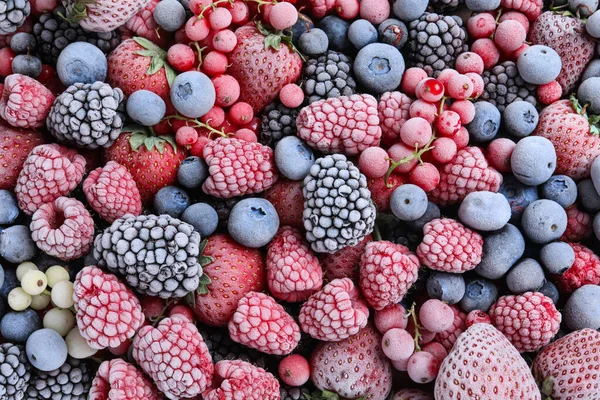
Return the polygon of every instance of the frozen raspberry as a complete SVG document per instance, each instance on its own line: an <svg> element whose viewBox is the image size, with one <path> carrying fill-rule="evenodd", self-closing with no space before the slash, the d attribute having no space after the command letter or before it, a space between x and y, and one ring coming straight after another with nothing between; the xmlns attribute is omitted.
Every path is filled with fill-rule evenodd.
<svg viewBox="0 0 600 400"><path fill-rule="evenodd" d="M301 110L297 119L298 137L306 141L310 147L325 153L342 153L348 155L357 155L365 149L372 146L379 146L382 132L378 115L377 101L373 96L366 94L357 94L348 97L344 96L316 101Z"/></svg>
<svg viewBox="0 0 600 400"><path fill-rule="evenodd" d="M507 337L519 352L532 352L540 349L549 343L559 330L562 318L551 299L541 293L535 292L529 292L516 296L510 295L500 297L490 309L489 314L493 325Z"/></svg>
<svg viewBox="0 0 600 400"><path fill-rule="evenodd" d="M410 106L412 102L411 98L402 92L397 91L393 92L386 92L382 94L378 103L378 112L382 134L381 141L385 146L391 146L399 141L399 133L402 126L410 117L409 112ZM425 71L421 70L426 75Z"/></svg>
<svg viewBox="0 0 600 400"><path fill-rule="evenodd" d="M294 320L275 299L265 294L251 291L241 298L234 314L229 322L228 327L231 339L246 346L268 354L283 355L291 353L298 344L300 337L300 328Z"/></svg>
<svg viewBox="0 0 600 400"><path fill-rule="evenodd" d="M32 239L40 249L49 255L65 261L72 260L86 255L89 251L94 238L94 222L89 212L81 202L75 199L64 197L60 197L52 202L44 204L33 214L30 226Z"/></svg>
<svg viewBox="0 0 600 400"><path fill-rule="evenodd" d="M150 0L145 7L138 11L136 15L129 19L126 24L120 27L122 41L136 36L148 39L162 47L166 46L170 38L169 33L164 31L156 22L153 16L154 9L161 0Z"/></svg>
<svg viewBox="0 0 600 400"><path fill-rule="evenodd" d="M504 9L520 11L526 15L530 21L535 21L537 17L542 13L543 0L502 0L501 5Z"/></svg>
<svg viewBox="0 0 600 400"><path fill-rule="evenodd" d="M360 296L360 292L349 278L334 279L321 290L309 298L303 305L300 312L299 320L302 330L314 338L323 341L337 341L345 339L359 332L368 322L369 311L366 303Z"/></svg>
<svg viewBox="0 0 600 400"><path fill-rule="evenodd" d="M83 181L83 190L87 200L90 205L102 218L111 223L127 214L131 214L135 216L140 215L142 211L141 197L135 181L131 175L125 167L113 161L109 161L105 166L91 171L87 178Z"/></svg>
<svg viewBox="0 0 600 400"><path fill-rule="evenodd" d="M582 286L587 284L600 285L600 258L590 249L578 243L569 243L575 253L575 260L572 266L561 275L554 275L557 286L566 293L571 293Z"/></svg>
<svg viewBox="0 0 600 400"><path fill-rule="evenodd" d="M444 346L446 350L450 351L459 336L467 329L466 322L467 315L463 312L455 305L450 305L454 313L454 320L452 326L447 330L436 334L435 340Z"/></svg>
<svg viewBox="0 0 600 400"><path fill-rule="evenodd" d="M368 303L376 310L380 310L392 304L400 302L418 277L419 261L415 254L409 251L407 247L387 241L369 242L365 247L360 263L360 287Z"/></svg>
<svg viewBox="0 0 600 400"><path fill-rule="evenodd" d="M296 302L303 301L322 288L322 271L318 259L304 240L303 235L298 229L287 226L282 228L268 245L267 260L267 280L270 292L276 299L288 302Z"/></svg>
<svg viewBox="0 0 600 400"><path fill-rule="evenodd" d="M35 147L26 159L18 178L15 193L19 203L19 207L26 213L31 215L43 204L51 202L59 197L68 195L78 184L81 180L85 171L86 162L84 157L80 155L74 150L55 144L48 144Z"/></svg>
<svg viewBox="0 0 600 400"><path fill-rule="evenodd" d="M122 343L132 338L144 322L144 316L140 302L130 289L120 282L117 277L94 266L89 266L82 269L78 274L74 283L74 291L73 298L75 305L77 324L81 334L91 348L96 349L103 349L107 347L117 347Z"/></svg>
<svg viewBox="0 0 600 400"><path fill-rule="evenodd" d="M133 357L144 372L150 376L156 384L159 390L165 394L169 399L192 398L201 394L212 383L213 367L211 356L207 347L197 328L189 319L182 315L173 315L172 317L163 319L156 327L144 326L138 333L133 342Z"/></svg>
<svg viewBox="0 0 600 400"><path fill-rule="evenodd" d="M36 80L30 77L18 74L14 74L6 77L4 81L4 85L0 102L0 116L13 126L23 128L38 128L44 125L45 120L49 113L55 98L51 91Z"/></svg>
<svg viewBox="0 0 600 400"><path fill-rule="evenodd" d="M593 217L589 214L579 209L578 205L573 205L566 210L568 219L567 224L567 228L565 232L561 237L560 240L568 242L579 242L591 236L593 232Z"/></svg>
<svg viewBox="0 0 600 400"><path fill-rule="evenodd" d="M245 141L233 138L219 138L210 142L204 147L203 154L210 175L203 185L203 192L221 198L228 198L250 194L259 193L271 187L276 181L278 177L277 170L275 166L273 150L259 143Z"/></svg>
<svg viewBox="0 0 600 400"><path fill-rule="evenodd" d="M89 400L158 400L161 398L150 380L133 365L128 363L121 359L112 359L114 360L104 361L100 366L93 381L89 394Z"/></svg>
<svg viewBox="0 0 600 400"><path fill-rule="evenodd" d="M330 282L335 279L350 278L356 286L357 284L358 286L360 258L367 243L373 240L371 235L368 235L360 242L355 246L348 246L334 253L321 255L321 263L323 270L324 279Z"/></svg>
<svg viewBox="0 0 600 400"><path fill-rule="evenodd" d="M312 8L312 15L316 18L321 18L333 11L335 7L335 0L308 0Z"/></svg>
<svg viewBox="0 0 600 400"><path fill-rule="evenodd" d="M210 389L203 393L203 400L210 400L241 399L246 400L280 400L280 386L278 380L270 373L245 361L237 360L223 360L216 363L214 370L215 378L215 385Z"/></svg>

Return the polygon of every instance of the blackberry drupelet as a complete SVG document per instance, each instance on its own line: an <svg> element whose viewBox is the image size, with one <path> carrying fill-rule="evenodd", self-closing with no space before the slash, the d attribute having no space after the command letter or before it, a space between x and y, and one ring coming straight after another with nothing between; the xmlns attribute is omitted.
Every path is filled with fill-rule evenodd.
<svg viewBox="0 0 600 400"><path fill-rule="evenodd" d="M27 359L24 346L7 343L0 344L0 399L5 400L20 400L28 398L26 394L30 379L30 371L31 367Z"/></svg>
<svg viewBox="0 0 600 400"><path fill-rule="evenodd" d="M464 0L429 0L429 4L435 12L442 13L446 13L455 11L464 4Z"/></svg>
<svg viewBox="0 0 600 400"><path fill-rule="evenodd" d="M199 327L199 330L212 358L214 364L222 360L234 360L238 359L244 361L249 362L261 368L266 368L267 364L265 355L253 349L248 348L232 340L227 329L207 328Z"/></svg>
<svg viewBox="0 0 600 400"><path fill-rule="evenodd" d="M297 131L296 123L296 119L299 113L299 108L289 108L282 104L278 99L266 106L263 113L259 141L263 144L274 148L279 141L285 137L295 135Z"/></svg>
<svg viewBox="0 0 600 400"><path fill-rule="evenodd" d="M95 374L85 360L81 360L68 357L66 362L59 368L50 372L36 371L30 382L27 393L28 400L86 400Z"/></svg>
<svg viewBox="0 0 600 400"><path fill-rule="evenodd" d="M311 392L307 387L307 385L300 387L295 387L289 386L281 382L280 383L280 400L303 400L307 399Z"/></svg>
<svg viewBox="0 0 600 400"><path fill-rule="evenodd" d="M0 35L7 35L14 32L25 23L25 21L30 14L31 10L31 5L29 0L4 0L0 2Z"/></svg>
<svg viewBox="0 0 600 400"><path fill-rule="evenodd" d="M342 53L330 49L326 54L318 57L309 59L304 68L304 81L303 85L305 94L309 104L316 101L333 97L348 96L356 93L355 89L356 83L352 75L352 60Z"/></svg>
<svg viewBox="0 0 600 400"><path fill-rule="evenodd" d="M516 64L511 61L504 61L491 69L483 72L482 77L484 81L484 92L478 99L486 101L496 106L502 113L507 105L515 101L522 100L529 102L535 106L537 102L536 97L536 92L537 86L532 84L526 83L519 74Z"/></svg>

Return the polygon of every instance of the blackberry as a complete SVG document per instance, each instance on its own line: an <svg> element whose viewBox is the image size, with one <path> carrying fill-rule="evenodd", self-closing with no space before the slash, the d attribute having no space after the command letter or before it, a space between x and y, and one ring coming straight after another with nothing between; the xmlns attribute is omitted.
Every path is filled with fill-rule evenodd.
<svg viewBox="0 0 600 400"><path fill-rule="evenodd" d="M223 232L227 232L227 227L230 213L233 208L238 202L245 197L219 198L214 197L205 198L205 202L213 207L217 213L219 222L218 223L217 230Z"/></svg>
<svg viewBox="0 0 600 400"><path fill-rule="evenodd" d="M0 345L0 399L5 400L19 400L27 398L26 393L30 379L30 371L31 367L29 363L23 346L10 343L4 343Z"/></svg>
<svg viewBox="0 0 600 400"><path fill-rule="evenodd" d="M429 0L429 5L434 11L439 13L450 12L456 11L458 8L464 4L464 0Z"/></svg>
<svg viewBox="0 0 600 400"><path fill-rule="evenodd" d="M295 387L289 386L281 382L280 383L280 400L304 400L310 397L311 391L305 386L299 387Z"/></svg>
<svg viewBox="0 0 600 400"><path fill-rule="evenodd" d="M462 20L457 16L446 16L434 13L426 13L418 19L411 22L408 27L409 31L408 52L408 64L412 67L419 67L425 70L429 76L437 77L440 72L447 68L453 68L456 60L457 56L464 52L468 51L467 38L467 34L463 26Z"/></svg>
<svg viewBox="0 0 600 400"><path fill-rule="evenodd" d="M309 104L318 100L355 94L356 83L352 75L352 60L342 53L337 51L329 50L326 54L318 57L309 59L304 68L304 81L303 85L305 94Z"/></svg>
<svg viewBox="0 0 600 400"><path fill-rule="evenodd" d="M295 108L289 108L284 105L278 100L277 100L266 106L262 118L259 142L263 144L274 148L279 141L285 137L288 136L296 135L297 130L296 123L296 119L299 113L299 109Z"/></svg>
<svg viewBox="0 0 600 400"><path fill-rule="evenodd" d="M506 106L515 101L521 100L526 101L535 106L537 102L536 97L536 92L537 86L532 84L526 83L519 74L516 64L512 61L505 61L497 65L490 70L483 72L482 76L484 83L484 91L479 100L487 101L497 107L502 113Z"/></svg>
<svg viewBox="0 0 600 400"><path fill-rule="evenodd" d="M20 27L22 26L29 15L31 11L31 5L29 0L0 0L0 35L7 35L16 31Z"/></svg>
<svg viewBox="0 0 600 400"><path fill-rule="evenodd" d="M68 357L66 362L59 368L51 372L37 371L31 380L28 388L27 395L29 400L87 400L94 374L91 368L84 360L80 360Z"/></svg>
<svg viewBox="0 0 600 400"><path fill-rule="evenodd" d="M227 330L223 329L198 327L200 332L208 349L214 363L224 360L234 360L238 359L243 361L250 362L259 367L264 368L268 367L264 355L253 349L248 348L232 340Z"/></svg>

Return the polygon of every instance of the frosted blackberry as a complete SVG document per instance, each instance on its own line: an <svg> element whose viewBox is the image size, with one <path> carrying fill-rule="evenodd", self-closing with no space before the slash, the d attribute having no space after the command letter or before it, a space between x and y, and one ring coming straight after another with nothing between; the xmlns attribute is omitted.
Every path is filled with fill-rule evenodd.
<svg viewBox="0 0 600 400"><path fill-rule="evenodd" d="M35 372L30 382L27 392L27 398L30 400L86 400L94 377L94 372L85 361L68 357L66 362L59 368L49 372L39 371Z"/></svg>
<svg viewBox="0 0 600 400"><path fill-rule="evenodd" d="M279 141L285 137L295 135L297 131L296 121L299 111L297 108L289 108L282 104L278 99L266 106L263 114L259 141L263 144L274 148Z"/></svg>
<svg viewBox="0 0 600 400"><path fill-rule="evenodd" d="M304 91L309 104L316 101L333 97L349 96L355 93L356 83L352 75L352 60L342 53L331 50L324 55L314 58L309 59L304 68Z"/></svg>
<svg viewBox="0 0 600 400"><path fill-rule="evenodd" d="M6 35L14 32L23 25L31 10L31 5L29 0L0 0L0 35Z"/></svg>
<svg viewBox="0 0 600 400"><path fill-rule="evenodd" d="M411 22L408 27L409 31L408 52L408 64L412 67L419 67L425 70L429 76L436 77L443 69L450 68L454 68L455 61L458 55L468 50L467 39L467 34L463 26L462 20L457 16L447 16L434 13L426 13L418 19Z"/></svg>
<svg viewBox="0 0 600 400"><path fill-rule="evenodd" d="M141 215L137 217L128 217L119 219L97 236L94 243L94 258L98 260L98 265L124 277L127 283L138 293L162 298L183 297L198 287L202 271L200 251L200 236L191 225L166 215Z"/></svg>
<svg viewBox="0 0 600 400"><path fill-rule="evenodd" d="M440 12L440 13L457 11L456 10L464 4L464 0L429 0L429 4L435 12Z"/></svg>
<svg viewBox="0 0 600 400"><path fill-rule="evenodd" d="M26 393L30 379L30 366L23 346L10 343L4 343L0 345L0 399L5 400L17 400L26 399Z"/></svg>
<svg viewBox="0 0 600 400"><path fill-rule="evenodd" d="M490 70L484 71L482 75L484 82L484 92L478 99L483 100L495 105L502 113L507 105L515 101L522 100L526 101L535 106L537 101L536 98L536 85L526 83L519 74L516 64L511 61L505 61L497 65Z"/></svg>
<svg viewBox="0 0 600 400"><path fill-rule="evenodd" d="M227 330L212 328L204 328L200 327L199 331L202 336L214 363L224 360L234 360L238 359L244 361L252 363L261 368L267 367L264 355L255 350L246 347L232 340Z"/></svg>
<svg viewBox="0 0 600 400"><path fill-rule="evenodd" d="M334 154L317 159L308 176L304 179L303 194L305 199L304 204L303 220L306 231L306 237L314 251L322 253L333 253L347 246L354 246L373 230L376 214L375 206L371 200L371 194L367 186L366 177L360 173L359 169L342 154Z"/></svg>
<svg viewBox="0 0 600 400"><path fill-rule="evenodd" d="M310 397L310 391L306 386L300 387L294 387L286 385L280 381L280 400L304 400Z"/></svg>

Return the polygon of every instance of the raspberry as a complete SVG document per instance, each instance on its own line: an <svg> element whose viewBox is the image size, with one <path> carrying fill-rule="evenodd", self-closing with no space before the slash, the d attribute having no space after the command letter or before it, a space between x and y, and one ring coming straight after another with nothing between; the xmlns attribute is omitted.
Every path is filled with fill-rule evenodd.
<svg viewBox="0 0 600 400"><path fill-rule="evenodd" d="M141 214L142 208L141 197L135 181L131 175L125 167L113 161L108 161L105 166L92 170L83 183L83 190L87 200L91 207L105 220L111 223L127 214L131 214L137 216Z"/></svg>
<svg viewBox="0 0 600 400"><path fill-rule="evenodd" d="M90 214L82 203L75 199L60 197L52 202L44 204L33 214L30 226L32 239L40 249L49 255L65 261L72 260L86 255L89 251L94 238L94 222Z"/></svg>
<svg viewBox="0 0 600 400"><path fill-rule="evenodd" d="M135 36L143 37L161 46L166 45L170 38L169 33L164 31L156 22L153 15L154 9L161 0L152 0L147 3L147 5L139 11L122 26L118 29L121 31L121 39L125 40Z"/></svg>
<svg viewBox="0 0 600 400"><path fill-rule="evenodd" d="M49 113L55 98L51 91L36 80L27 76L17 74L13 74L5 77L0 104L0 116L10 124L15 127L26 128L37 128L42 127Z"/></svg>
<svg viewBox="0 0 600 400"><path fill-rule="evenodd" d="M561 290L567 293L571 293L582 286L587 284L600 285L600 258L590 249L578 243L569 243L575 253L575 260L572 266L561 275L554 275L555 281Z"/></svg>
<svg viewBox="0 0 600 400"><path fill-rule="evenodd" d="M309 0L310 6L311 4L312 14L315 18L319 19L323 17L333 11L335 6L335 0Z"/></svg>
<svg viewBox="0 0 600 400"><path fill-rule="evenodd" d="M340 341L358 333L368 322L369 311L366 303L360 297L360 293L358 289L349 278L334 279L322 289L309 298L303 305L300 311L299 320L302 330L317 340L328 341Z"/></svg>
<svg viewBox="0 0 600 400"><path fill-rule="evenodd" d="M567 228L565 232L561 237L560 240L568 242L579 242L591 236L593 232L593 217L589 214L579 209L577 205L574 205L566 209L568 219L567 224Z"/></svg>
<svg viewBox="0 0 600 400"><path fill-rule="evenodd" d="M551 299L539 292L528 292L517 296L510 295L500 297L490 309L489 314L493 325L507 337L519 352L532 352L540 349L549 343L559 330L562 318Z"/></svg>
<svg viewBox="0 0 600 400"><path fill-rule="evenodd" d="M212 383L213 369L212 360L207 347L196 326L187 317L180 315L176 315L163 319L156 327L144 326L138 333L133 342L133 357L140 366L153 380L161 392L171 399L184 398L191 398L199 395Z"/></svg>
<svg viewBox="0 0 600 400"><path fill-rule="evenodd" d="M126 362L121 359L112 359L114 360L105 361L101 364L92 383L89 395L89 400L159 400L161 397L149 379L133 365Z"/></svg>
<svg viewBox="0 0 600 400"><path fill-rule="evenodd" d="M214 370L216 384L202 395L204 400L245 399L243 400L280 400L280 394L279 382L274 376L263 369L241 360L223 360L216 363Z"/></svg>
<svg viewBox="0 0 600 400"><path fill-rule="evenodd" d="M520 11L526 15L530 21L534 21L542 12L543 0L502 0L501 5L505 9L510 9Z"/></svg>
<svg viewBox="0 0 600 400"><path fill-rule="evenodd" d="M280 229L268 246L267 259L267 280L270 292L276 299L288 302L296 302L303 301L322 288L322 271L317 258L303 238L303 234L296 228L286 226Z"/></svg>
<svg viewBox="0 0 600 400"><path fill-rule="evenodd" d="M276 181L278 177L277 170L275 166L273 149L255 142L249 142L233 138L219 138L205 145L203 153L210 175L203 185L203 192L221 198L228 198L250 194L259 193L271 187Z"/></svg>
<svg viewBox="0 0 600 400"><path fill-rule="evenodd" d="M365 246L368 242L372 241L372 236L368 235L355 246L346 247L332 254L326 254L321 257L321 264L323 268L324 277L327 281L331 281L335 279L349 278L356 284L358 284L359 276L359 269L360 259Z"/></svg>
<svg viewBox="0 0 600 400"><path fill-rule="evenodd" d="M33 149L25 161L18 178L15 193L19 203L19 207L27 214L31 215L42 205L53 201L59 197L68 195L80 182L85 171L86 162L84 157L80 155L74 150L55 144L39 145Z"/></svg>
<svg viewBox="0 0 600 400"><path fill-rule="evenodd" d="M291 353L298 344L300 337L300 328L291 316L271 297L265 294L251 291L241 298L234 314L229 322L228 327L231 339L246 346L268 354L283 355Z"/></svg>
<svg viewBox="0 0 600 400"><path fill-rule="evenodd" d="M466 319L467 315L463 312L455 305L450 305L454 313L454 320L452 326L448 330L436 334L435 339L438 342L443 345L446 350L450 351L457 339L467 328L466 323Z"/></svg>
<svg viewBox="0 0 600 400"><path fill-rule="evenodd" d="M316 101L301 110L297 119L298 137L306 141L309 146L322 152L331 153L342 153L348 155L356 155L369 147L379 145L382 133L379 123L377 100L373 96L366 94L361 95L357 94L348 97L344 96Z"/></svg>
<svg viewBox="0 0 600 400"><path fill-rule="evenodd" d="M75 303L76 317L78 327L82 336L92 349L103 349L107 347L117 347L134 336L136 331L142 326L144 319L141 304L133 292L117 279L117 277L94 266L89 266L82 269L75 278L73 299Z"/></svg>

